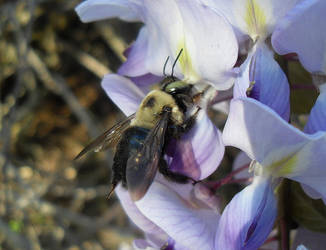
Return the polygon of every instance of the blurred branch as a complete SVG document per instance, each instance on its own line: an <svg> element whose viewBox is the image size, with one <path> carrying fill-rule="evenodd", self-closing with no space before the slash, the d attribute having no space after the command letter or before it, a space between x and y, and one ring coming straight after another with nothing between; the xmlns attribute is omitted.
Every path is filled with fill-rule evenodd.
<svg viewBox="0 0 326 250"><path fill-rule="evenodd" d="M101 34L108 45L114 52L117 57L123 62L126 60L123 54L126 48L130 47L129 46L125 41L121 39L116 35L111 27L102 23L95 23L96 27L99 31L99 34Z"/></svg>
<svg viewBox="0 0 326 250"><path fill-rule="evenodd" d="M61 96L66 102L70 107L73 112L82 123L85 124L91 136L95 137L100 133L99 129L92 120L87 112L83 108L78 101L76 97L67 86L66 82L64 80L61 76L56 76L52 75L38 55L36 54L34 50L30 50L28 54L28 61L48 89L53 92Z"/></svg>
<svg viewBox="0 0 326 250"><path fill-rule="evenodd" d="M83 66L91 72L93 73L101 79L102 79L105 74L113 73L111 71L111 70L102 63L92 56L84 52L74 48L74 47L67 43L63 42L61 42L62 45L65 50L66 51L70 54Z"/></svg>

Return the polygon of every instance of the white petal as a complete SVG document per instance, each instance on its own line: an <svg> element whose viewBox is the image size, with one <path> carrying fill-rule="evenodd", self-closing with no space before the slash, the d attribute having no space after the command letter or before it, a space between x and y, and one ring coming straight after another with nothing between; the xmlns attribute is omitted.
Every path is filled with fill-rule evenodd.
<svg viewBox="0 0 326 250"><path fill-rule="evenodd" d="M326 162L326 132L321 132L311 135L305 134L287 123L282 119L273 111L266 106L250 98L233 100L231 104L230 112L223 134L223 139L226 145L231 145L239 148L248 154L249 157L258 161L263 167L265 173L270 174L276 177L286 177L307 185L319 192L325 199L326 195L326 189L325 182L326 170L325 166Z"/></svg>
<svg viewBox="0 0 326 250"><path fill-rule="evenodd" d="M145 21L148 31L151 35L149 41L147 66L151 73L157 75L161 75L164 61L170 56L166 69L172 69L172 64L181 48L183 51L176 67L175 72L177 76L183 75L186 80L190 82L196 82L202 80L215 84L216 88L221 89L226 89L230 87L233 82L229 80L232 76L231 70L236 61L238 50L237 42L231 27L224 18L218 15L208 8L202 6L195 1L187 1L181 0L177 1L168 0L164 1L145 1L146 12ZM166 13L169 13L169 18L166 18ZM212 27L220 27L217 29L212 29Z"/></svg>
<svg viewBox="0 0 326 250"><path fill-rule="evenodd" d="M251 159L255 159L264 166L268 166L277 159L282 159L290 153L299 149L309 141L309 136L303 133L286 122L276 113L265 105L262 104L251 98L242 98L231 101L230 111L228 119L223 132L223 140L226 145L234 146L246 152ZM273 152L275 153L275 158L270 154Z"/></svg>

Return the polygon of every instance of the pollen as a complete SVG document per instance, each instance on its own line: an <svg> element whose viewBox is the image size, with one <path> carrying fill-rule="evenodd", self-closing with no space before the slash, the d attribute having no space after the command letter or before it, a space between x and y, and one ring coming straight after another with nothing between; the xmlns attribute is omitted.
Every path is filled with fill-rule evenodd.
<svg viewBox="0 0 326 250"><path fill-rule="evenodd" d="M188 81L194 80L194 81L200 78L194 68L193 63L191 59L191 57L186 47L185 41L183 38L179 43L178 50L184 49L183 50L183 52L180 57L179 62L181 69L185 79L190 80Z"/></svg>

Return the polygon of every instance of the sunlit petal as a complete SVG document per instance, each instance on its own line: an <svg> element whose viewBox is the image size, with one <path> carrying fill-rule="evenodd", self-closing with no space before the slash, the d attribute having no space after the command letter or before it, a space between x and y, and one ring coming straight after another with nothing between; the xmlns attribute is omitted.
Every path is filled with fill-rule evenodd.
<svg viewBox="0 0 326 250"><path fill-rule="evenodd" d="M164 62L169 55L170 59L166 67L167 73L172 71L172 64L180 50L184 49L175 69L176 76L183 76L188 82L196 82L201 79L215 84L218 89L225 89L230 87L233 82L228 80L232 75L231 70L236 61L238 50L237 42L231 27L222 16L219 16L210 9L202 6L196 1L191 2L182 0L178 1L170 0L165 1L145 1L146 14L144 18L148 31L151 36L149 40L148 49L147 67L154 75L161 75ZM212 26L220 28L211 30ZM166 18L166 13L169 13L169 18Z"/></svg>
<svg viewBox="0 0 326 250"><path fill-rule="evenodd" d="M241 1L237 0L201 0L208 5L213 7L224 14L236 29L244 34L248 34L254 41L258 38L263 39L273 32L275 25L279 20L282 17L291 9L298 0L245 0Z"/></svg>
<svg viewBox="0 0 326 250"><path fill-rule="evenodd" d="M223 132L223 140L226 145L234 146L246 152L250 158L256 160L263 165L268 165L278 159L280 159L298 150L309 141L309 137L283 120L280 116L271 109L255 100L251 98L242 98L231 101L230 111L228 119ZM267 159L271 152L274 152L277 156Z"/></svg>
<svg viewBox="0 0 326 250"><path fill-rule="evenodd" d="M286 177L307 185L314 189L326 198L326 188L324 184L326 173L325 165L326 161L326 132L319 132L312 135L305 134L287 123L283 120L272 110L266 106L252 99L240 99L232 101L230 109L230 114L223 133L223 139L226 145L231 145L239 148L248 154L249 157L256 160L263 168L265 174L269 174L278 177Z"/></svg>

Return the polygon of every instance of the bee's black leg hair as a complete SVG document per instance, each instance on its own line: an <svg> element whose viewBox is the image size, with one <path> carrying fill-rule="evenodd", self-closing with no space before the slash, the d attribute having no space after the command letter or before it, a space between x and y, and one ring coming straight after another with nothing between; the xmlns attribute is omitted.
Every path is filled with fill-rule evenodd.
<svg viewBox="0 0 326 250"><path fill-rule="evenodd" d="M107 196L108 200L109 199L119 182L122 180L122 182L123 186L126 187L126 182L124 181L123 180L124 179L120 171L119 166L116 165L118 164L113 164L112 171L113 176L111 182L111 188L109 194Z"/></svg>
<svg viewBox="0 0 326 250"><path fill-rule="evenodd" d="M172 181L179 183L180 183L184 184L189 182L190 181L194 181L192 182L196 181L184 175L170 171L166 162L163 158L161 158L159 164L159 172Z"/></svg>
<svg viewBox="0 0 326 250"><path fill-rule="evenodd" d="M183 133L187 133L194 125L196 121L197 116L201 108L199 107L197 107L197 111L185 121L184 125L179 127L180 131L179 132Z"/></svg>

